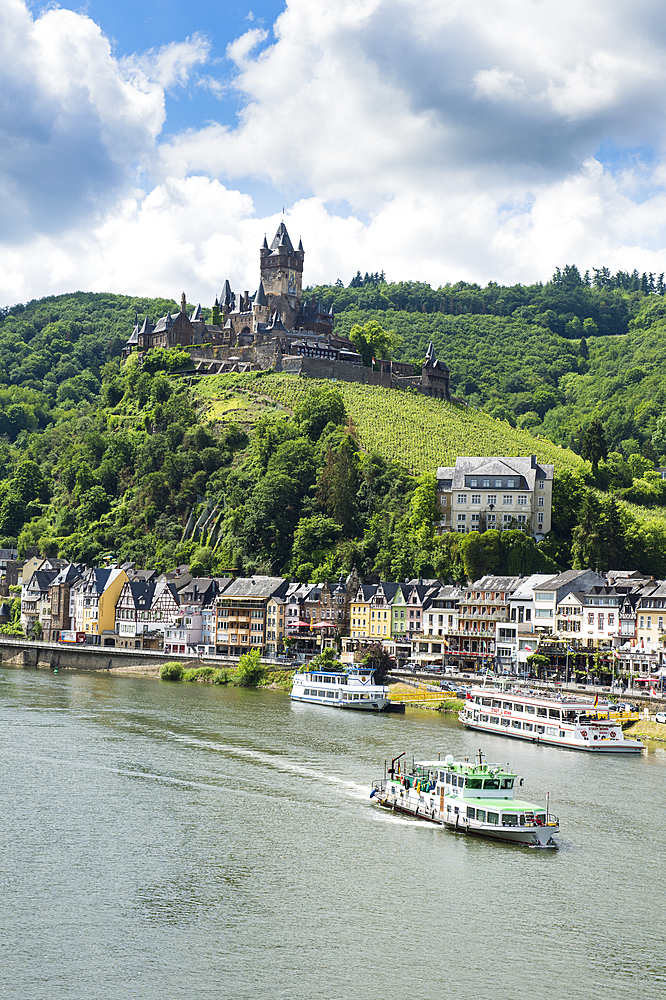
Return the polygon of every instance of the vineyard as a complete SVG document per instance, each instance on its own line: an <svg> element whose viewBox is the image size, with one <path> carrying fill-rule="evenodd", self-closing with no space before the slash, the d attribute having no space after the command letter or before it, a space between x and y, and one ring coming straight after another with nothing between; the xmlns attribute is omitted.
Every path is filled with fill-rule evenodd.
<svg viewBox="0 0 666 1000"><path fill-rule="evenodd" d="M423 396L415 393L353 383L337 382L336 386L342 394L348 414L353 418L362 447L368 451L377 451L386 459L398 462L415 474L436 470L437 466L454 464L457 456L500 455L524 456L535 453L540 461L554 464L557 470L577 471L585 464L577 455L544 439L532 436L528 431L514 429L507 423L493 418L481 411ZM196 384L193 392L202 399L210 402L210 418L243 420L244 407L229 409L224 401L232 397L253 397L261 410L271 401L290 411L312 383L309 379L283 374L255 372L206 377Z"/></svg>

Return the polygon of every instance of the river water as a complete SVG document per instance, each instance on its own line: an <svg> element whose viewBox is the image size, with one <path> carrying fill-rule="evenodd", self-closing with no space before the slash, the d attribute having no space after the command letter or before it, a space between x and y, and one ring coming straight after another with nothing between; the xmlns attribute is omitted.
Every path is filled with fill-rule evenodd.
<svg viewBox="0 0 666 1000"><path fill-rule="evenodd" d="M43 673L0 668L2 849L0 889L0 997L58 1000L109 998L288 998L292 1000L394 1000L411 997L590 999L657 998L666 995L666 750L655 748L642 757L599 758L465 732L456 721L433 712L374 717L291 703L284 693L165 683L141 678ZM562 827L559 851L538 851L495 844L386 814L369 802L369 782L382 775L384 759L404 750L417 756L472 755L481 746L491 761L510 762L525 778L524 797L543 801L547 789Z"/></svg>

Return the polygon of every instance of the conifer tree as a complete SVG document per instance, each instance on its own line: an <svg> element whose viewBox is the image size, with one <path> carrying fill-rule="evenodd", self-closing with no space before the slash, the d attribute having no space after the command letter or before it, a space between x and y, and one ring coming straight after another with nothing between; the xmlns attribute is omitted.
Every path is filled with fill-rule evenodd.
<svg viewBox="0 0 666 1000"><path fill-rule="evenodd" d="M583 458L588 460L592 463L592 467L595 474L598 470L599 460L607 458L608 450L604 429L597 417L594 417L589 426L583 438L581 445L581 454Z"/></svg>

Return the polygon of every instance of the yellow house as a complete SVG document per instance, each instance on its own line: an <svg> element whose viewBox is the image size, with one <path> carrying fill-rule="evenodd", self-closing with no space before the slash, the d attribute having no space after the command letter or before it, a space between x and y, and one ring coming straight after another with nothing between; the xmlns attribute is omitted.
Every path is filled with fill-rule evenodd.
<svg viewBox="0 0 666 1000"><path fill-rule="evenodd" d="M358 589L357 593L350 605L350 638L366 638L370 637L370 623L371 605L372 599L377 588L376 585L361 585Z"/></svg>
<svg viewBox="0 0 666 1000"><path fill-rule="evenodd" d="M114 633L115 625L115 608L121 591L128 578L124 570L113 568L93 568L86 570L70 593L70 615L75 624L75 629L86 633L91 639L92 644L102 645L102 632Z"/></svg>

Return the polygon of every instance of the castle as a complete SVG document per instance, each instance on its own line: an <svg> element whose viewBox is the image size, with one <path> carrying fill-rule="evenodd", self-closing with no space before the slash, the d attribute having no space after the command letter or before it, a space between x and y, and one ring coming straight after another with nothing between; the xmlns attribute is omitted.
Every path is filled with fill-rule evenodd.
<svg viewBox="0 0 666 1000"><path fill-rule="evenodd" d="M199 375L272 368L278 371L402 388L412 388L427 395L450 400L448 367L435 358L433 344L429 346L421 376L414 376L412 365L396 362L378 361L378 371L363 367L360 354L348 338L334 333L335 318L332 307L328 310L312 296L310 303L303 300L302 287L304 252L301 240L295 250L285 225L282 221L269 247L266 237L260 250L260 279L257 291L251 296L247 290L236 296L227 280L213 306L210 323L205 322L200 303L189 316L183 291L180 312L169 312L153 324L146 316L141 323L138 318L122 353L123 361L135 352L141 356L152 348L186 348Z"/></svg>

